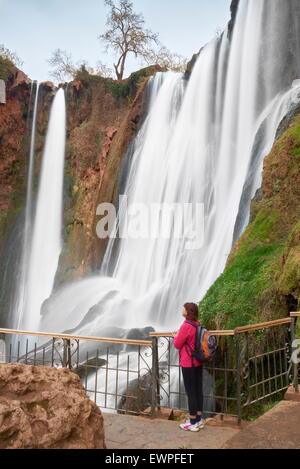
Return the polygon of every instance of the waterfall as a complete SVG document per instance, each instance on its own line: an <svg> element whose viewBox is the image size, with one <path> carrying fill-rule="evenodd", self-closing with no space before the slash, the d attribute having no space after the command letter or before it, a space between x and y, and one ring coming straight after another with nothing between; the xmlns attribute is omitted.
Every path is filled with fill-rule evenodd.
<svg viewBox="0 0 300 469"><path fill-rule="evenodd" d="M248 223L250 202L261 183L262 161L272 147L278 126L283 118L300 100L300 85L293 81L300 76L299 58L292 52L299 49L299 28L294 27L294 14L299 19L299 6L295 0L240 0L232 36L226 29L220 39L215 39L202 49L188 83L182 75L170 72L156 75L149 82L150 101L147 117L131 148L130 162L125 191L129 204L200 203L204 205L204 243L198 250L187 250L187 239L110 239L101 270L98 274L68 285L55 293L43 307L41 329L52 331L69 331L84 335L124 337L130 329L151 326L161 330L175 330L181 322L180 312L185 301L198 302L223 271L234 241ZM120 204L116 230L125 220L125 206ZM192 219L187 219L186 226L192 225Z"/></svg>
<svg viewBox="0 0 300 469"><path fill-rule="evenodd" d="M27 184L26 203L25 216L23 240L22 254L19 279L17 287L18 289L18 293L16 297L16 301L14 302L12 315L14 318L13 328L19 329L23 310L25 306L27 274L28 264L28 255L30 251L31 241L32 210L32 203L33 179L34 167L35 149L36 131L37 109L39 93L39 84L36 83L35 95L33 109L30 143L28 173Z"/></svg>
<svg viewBox="0 0 300 469"><path fill-rule="evenodd" d="M20 324L21 328L27 330L37 330L39 325L40 311L42 304L51 294L62 246L62 208L65 142L66 134L66 119L64 91L60 89L57 93L52 104L44 151L42 160L34 223L32 231L32 239L30 252L28 256L28 265L25 298L25 305ZM31 207L27 203L27 210L31 211ZM29 184L29 191L32 189ZM32 179L28 182L32 184Z"/></svg>

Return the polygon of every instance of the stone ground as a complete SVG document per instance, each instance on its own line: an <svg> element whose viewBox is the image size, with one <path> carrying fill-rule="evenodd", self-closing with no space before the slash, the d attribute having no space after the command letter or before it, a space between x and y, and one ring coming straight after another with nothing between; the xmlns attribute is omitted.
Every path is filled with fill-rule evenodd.
<svg viewBox="0 0 300 469"><path fill-rule="evenodd" d="M116 415L103 413L104 419L105 438L107 449L217 449L222 447L225 443L228 440L241 430L234 428L213 426L207 425L197 433L187 432L183 431L178 427L180 422L147 418L143 417Z"/></svg>
<svg viewBox="0 0 300 469"><path fill-rule="evenodd" d="M282 401L277 406L236 434L224 444L223 449L300 449L300 402L292 401Z"/></svg>
<svg viewBox="0 0 300 469"><path fill-rule="evenodd" d="M219 422L209 421L201 431L196 433L182 431L178 426L180 422L131 416L125 416L114 414L104 414L105 440L108 449L291 449L300 449L300 402L292 401L283 401L256 421L244 425L239 430L234 424L224 426Z"/></svg>

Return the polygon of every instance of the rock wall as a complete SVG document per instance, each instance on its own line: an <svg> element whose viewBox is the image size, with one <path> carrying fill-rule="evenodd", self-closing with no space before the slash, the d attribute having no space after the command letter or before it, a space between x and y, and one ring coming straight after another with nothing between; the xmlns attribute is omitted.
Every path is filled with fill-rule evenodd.
<svg viewBox="0 0 300 469"><path fill-rule="evenodd" d="M14 294L17 287L23 239L24 213L26 198L29 152L35 88L31 80L21 71L14 66L11 62L0 57L0 79L4 79L6 91L6 104L0 104L0 326L7 327L11 324L7 321L10 309L12 307ZM38 108L38 118L36 132L36 155L34 179L34 193L37 189L40 164L47 126L50 106L54 95L54 88L52 84L46 83L40 85Z"/></svg>
<svg viewBox="0 0 300 469"><path fill-rule="evenodd" d="M29 78L12 66L10 72L7 76L6 85L6 103L0 104L0 244L3 239L3 235L7 226L12 223L15 213L20 205L25 193L24 175L26 174L26 154L28 143L27 121L29 109L30 89L30 83Z"/></svg>
<svg viewBox="0 0 300 469"><path fill-rule="evenodd" d="M84 74L79 75L77 80L68 85L67 98L68 132L65 177L65 242L60 261L60 266L56 280L57 285L77 278L100 267L101 260L105 251L106 241L98 238L96 232L96 225L98 220L96 216L96 209L99 203L117 203L119 172L122 159L132 139L136 135L144 116L146 104L144 91L149 77L160 69L156 67L149 67L134 74L127 80L119 83L114 81Z"/></svg>
<svg viewBox="0 0 300 469"><path fill-rule="evenodd" d="M78 376L67 369L58 369L42 366L31 366L20 364L0 364L0 449L105 449L103 419L100 410L87 396Z"/></svg>
<svg viewBox="0 0 300 469"><path fill-rule="evenodd" d="M72 83L61 85L65 87L67 110L67 136L64 190L64 245L55 282L57 286L99 268L107 242L98 238L96 234L96 208L100 202L115 202L118 194L118 178L122 158L125 154L129 144L139 128L144 115L146 103L144 92L149 77L161 69L154 66L138 71L122 82L90 75L83 69ZM9 327L8 315L17 282L21 253L26 195L29 152L35 88L30 80L10 62L0 58L0 78L6 82L6 104L0 104L0 326ZM40 83L38 100L35 157L35 166L33 184L34 198L37 194L40 168L51 104L56 90L51 82Z"/></svg>

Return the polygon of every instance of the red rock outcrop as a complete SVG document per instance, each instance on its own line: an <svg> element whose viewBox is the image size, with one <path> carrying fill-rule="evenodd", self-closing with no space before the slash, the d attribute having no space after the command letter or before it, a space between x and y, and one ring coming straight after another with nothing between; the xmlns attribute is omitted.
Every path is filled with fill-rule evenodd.
<svg viewBox="0 0 300 469"><path fill-rule="evenodd" d="M96 214L97 205L101 203L116 203L121 162L130 143L139 129L144 116L146 104L144 92L148 78L143 76L138 83L137 89L132 96L117 98L109 87L113 84L112 80L107 80L100 77L90 77L86 79L79 79L69 84L67 93L68 123L68 141L66 155L66 164L70 185L70 205L65 207L65 215L67 234L64 249L60 259L60 267L56 277L56 287L62 283L75 280L92 271L99 268L108 240L98 239L96 232L96 226L99 219ZM121 86L115 82L113 86Z"/></svg>
<svg viewBox="0 0 300 469"><path fill-rule="evenodd" d="M32 81L31 80L25 73L18 69L19 68L14 67L12 80L11 90L16 89L17 87L25 85L25 86L30 85Z"/></svg>
<svg viewBox="0 0 300 469"><path fill-rule="evenodd" d="M105 449L103 418L99 409L87 396L80 382L79 377L67 369L58 369L42 366L31 366L20 364L0 364L0 449Z"/></svg>
<svg viewBox="0 0 300 469"><path fill-rule="evenodd" d="M108 241L97 238L96 227L99 218L96 214L97 205L102 202L116 202L117 198L120 166L129 144L139 129L145 110L144 90L149 76L160 69L156 67L148 67L120 83L113 80L82 73L71 83L63 85L65 89L67 109L67 139L65 165L64 204L64 220L65 224L64 245L55 282L55 288L65 282L75 280L99 267ZM7 103L0 106L0 248L5 252L7 240L24 208L26 197L29 149L35 89L25 74L11 66L10 74L6 81ZM51 105L55 91L51 82L44 82L39 85L35 147L34 195L37 191L39 172Z"/></svg>
<svg viewBox="0 0 300 469"><path fill-rule="evenodd" d="M26 142L27 132L27 112L30 94L30 83L26 75L17 69L13 69L10 80L6 81L6 103L0 105L0 238L7 217L14 204L13 200L21 197L25 193L24 180L26 177L26 154L27 146Z"/></svg>

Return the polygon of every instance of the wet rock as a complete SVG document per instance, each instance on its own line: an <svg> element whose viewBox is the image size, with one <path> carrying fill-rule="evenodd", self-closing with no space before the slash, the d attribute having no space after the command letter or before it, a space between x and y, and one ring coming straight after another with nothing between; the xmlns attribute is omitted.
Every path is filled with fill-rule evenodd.
<svg viewBox="0 0 300 469"><path fill-rule="evenodd" d="M231 38L235 22L239 4L239 0L232 0L230 8L231 14L231 18L228 24L228 32L229 38Z"/></svg>
<svg viewBox="0 0 300 469"><path fill-rule="evenodd" d="M122 414L127 412L138 414L148 411L151 405L152 393L152 383L153 385L152 377L150 371L143 376L140 376L139 379L136 379L130 382L124 394L121 399L118 407L119 409L118 413Z"/></svg>
<svg viewBox="0 0 300 469"><path fill-rule="evenodd" d="M107 361L99 357L93 357L84 362L84 363L80 364L76 370L74 370L79 376L82 380L83 379L95 373L100 367L104 367L107 363Z"/></svg>

